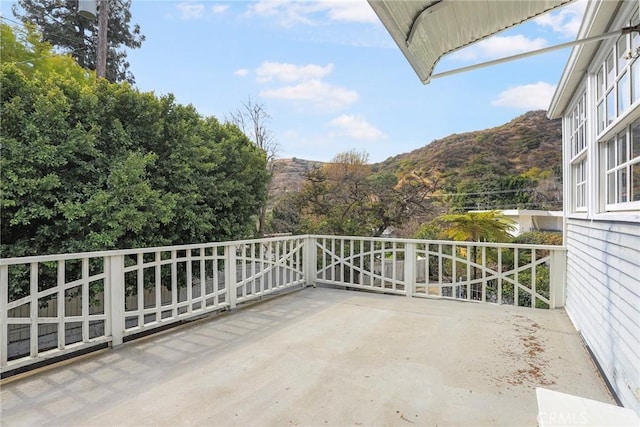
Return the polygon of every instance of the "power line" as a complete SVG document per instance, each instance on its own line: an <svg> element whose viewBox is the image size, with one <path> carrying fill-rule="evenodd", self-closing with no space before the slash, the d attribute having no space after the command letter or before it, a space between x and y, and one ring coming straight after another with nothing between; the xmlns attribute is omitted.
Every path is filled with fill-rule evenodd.
<svg viewBox="0 0 640 427"><path fill-rule="evenodd" d="M499 190L479 192L467 193L458 193L436 194L429 196L431 197L451 197L460 196L479 195L502 194L514 193L521 192L526 192L535 191L538 187L529 187L525 188L508 190Z"/></svg>
<svg viewBox="0 0 640 427"><path fill-rule="evenodd" d="M543 203L521 203L501 204L489 206L481 204L474 206L455 207L464 210L493 210L516 209L531 207L535 207L538 208L542 206L550 206L555 207L562 208L562 200L554 200Z"/></svg>

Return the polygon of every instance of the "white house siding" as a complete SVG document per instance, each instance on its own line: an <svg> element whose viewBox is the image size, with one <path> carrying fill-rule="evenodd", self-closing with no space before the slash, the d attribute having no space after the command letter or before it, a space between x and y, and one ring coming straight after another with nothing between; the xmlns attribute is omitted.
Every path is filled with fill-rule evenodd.
<svg viewBox="0 0 640 427"><path fill-rule="evenodd" d="M566 310L573 323L580 332L591 349L624 406L640 412L640 249L638 245L640 233L640 223L592 221L569 219L567 225L567 279Z"/></svg>

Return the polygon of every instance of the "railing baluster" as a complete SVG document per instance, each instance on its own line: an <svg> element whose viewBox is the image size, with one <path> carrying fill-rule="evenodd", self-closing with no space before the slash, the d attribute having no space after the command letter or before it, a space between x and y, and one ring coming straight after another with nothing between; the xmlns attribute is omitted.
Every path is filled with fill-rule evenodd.
<svg viewBox="0 0 640 427"><path fill-rule="evenodd" d="M138 321L138 327L142 327L144 324L144 269L143 265L144 263L144 253L139 253L137 257L137 268L136 272L137 282L136 284L137 288L137 299Z"/></svg>
<svg viewBox="0 0 640 427"><path fill-rule="evenodd" d="M231 310L236 308L237 293L236 282L236 247L233 245L225 245L225 281L227 289L227 301L229 301L229 306Z"/></svg>
<svg viewBox="0 0 640 427"><path fill-rule="evenodd" d="M417 267L416 243L405 243L404 250L404 285L406 296L410 298L413 297L415 287Z"/></svg>
<svg viewBox="0 0 640 427"><path fill-rule="evenodd" d="M502 256L502 248L498 248L498 265L497 270L498 274L497 281L498 296L497 303L501 305L502 303L502 279L503 275Z"/></svg>
<svg viewBox="0 0 640 427"><path fill-rule="evenodd" d="M156 313L155 318L156 322L161 321L162 315L162 285L161 274L162 270L161 257L161 251L157 250L155 253L155 303Z"/></svg>
<svg viewBox="0 0 640 427"><path fill-rule="evenodd" d="M550 256L549 286L550 298L550 308L554 308L563 307L565 302L565 290L566 282L565 284L566 272L566 253L564 249L552 249Z"/></svg>
<svg viewBox="0 0 640 427"><path fill-rule="evenodd" d="M65 348L65 292L64 286L65 284L65 260L59 260L57 263L57 348L61 350Z"/></svg>
<svg viewBox="0 0 640 427"><path fill-rule="evenodd" d="M109 264L107 281L108 285L109 302L107 319L110 319L110 332L112 339L111 345L114 347L121 345L123 342L123 335L125 327L125 297L124 274L124 255L113 255L108 257L108 264Z"/></svg>
<svg viewBox="0 0 640 427"><path fill-rule="evenodd" d="M536 250L531 248L531 307L534 308L536 307L536 298L537 294L536 287Z"/></svg>
<svg viewBox="0 0 640 427"><path fill-rule="evenodd" d="M397 242L393 241L395 242L392 242L391 252L392 256L392 270L391 274L392 278L392 289L397 290L397 281L398 277L397 270L397 262L398 258L397 253Z"/></svg>
<svg viewBox="0 0 640 427"><path fill-rule="evenodd" d="M86 343L89 342L89 336L90 332L89 325L89 279L88 281L89 273L89 258L85 257L82 260L82 269L81 276L82 280L81 295L81 305L82 327L82 342Z"/></svg>
<svg viewBox="0 0 640 427"><path fill-rule="evenodd" d="M38 325L39 315L38 310L39 306L38 283L39 266L38 262L32 262L30 265L30 339L30 353L31 357L37 357L38 353L39 329Z"/></svg>
<svg viewBox="0 0 640 427"><path fill-rule="evenodd" d="M518 248L514 248L514 282L513 286L514 290L514 306L519 306L519 289L518 285L519 281L518 279L519 275L518 273L519 265L519 250Z"/></svg>
<svg viewBox="0 0 640 427"><path fill-rule="evenodd" d="M200 308L204 310L206 307L207 296L206 289L206 247L201 247L199 250L199 262L200 284L200 297L201 303ZM214 291L217 291L217 284L214 284ZM217 306L217 302L214 296L214 302Z"/></svg>
<svg viewBox="0 0 640 427"><path fill-rule="evenodd" d="M457 255L458 247L456 244L452 244L451 247L452 269L452 283L453 281L452 290L452 298L459 298L458 294L456 293L458 280L457 271Z"/></svg>
<svg viewBox="0 0 640 427"><path fill-rule="evenodd" d="M482 246L482 251L481 255L482 263L482 278L481 297L481 301L483 302L487 302L487 282L486 275L487 271L486 266L487 265L486 258L486 251L487 247L486 246Z"/></svg>
<svg viewBox="0 0 640 427"><path fill-rule="evenodd" d="M438 282L440 290L440 296L442 296L443 274L443 246L442 244L438 244L438 255L437 253L438 259Z"/></svg>
<svg viewBox="0 0 640 427"><path fill-rule="evenodd" d="M473 251L475 255L475 250L476 246L467 245L466 254L466 297L467 300L471 300L471 282L472 278L471 273L471 263L476 261L471 259L471 252L472 252L471 248L473 247Z"/></svg>
<svg viewBox="0 0 640 427"><path fill-rule="evenodd" d="M265 271L267 267L265 263L265 245L261 243L260 248L260 266L261 272ZM270 284L267 277L266 277L263 272L262 280L262 288L267 292L270 288Z"/></svg>
<svg viewBox="0 0 640 427"><path fill-rule="evenodd" d="M187 309L187 313L191 314L193 311L193 281L192 260L191 251L190 249L186 251L186 275L187 297L187 303L188 301Z"/></svg>
<svg viewBox="0 0 640 427"><path fill-rule="evenodd" d="M7 322L8 320L8 312L7 308L9 300L9 284L8 265L1 265L0 268L0 366L3 367L7 365L8 359L8 341L9 327Z"/></svg>
<svg viewBox="0 0 640 427"><path fill-rule="evenodd" d="M171 316L176 318L177 314L178 289L177 282L177 251L172 249L171 254L170 264L171 268Z"/></svg>

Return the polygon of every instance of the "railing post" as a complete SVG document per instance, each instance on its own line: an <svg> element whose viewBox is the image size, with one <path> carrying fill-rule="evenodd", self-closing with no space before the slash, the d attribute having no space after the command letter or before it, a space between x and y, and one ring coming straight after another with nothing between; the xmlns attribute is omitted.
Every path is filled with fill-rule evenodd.
<svg viewBox="0 0 640 427"><path fill-rule="evenodd" d="M316 287L317 267L316 237L306 236L305 241L303 255L303 273L306 285Z"/></svg>
<svg viewBox="0 0 640 427"><path fill-rule="evenodd" d="M413 295L415 286L416 278L416 265L417 261L416 256L416 243L405 243L404 264L404 280L406 296L411 298Z"/></svg>
<svg viewBox="0 0 640 427"><path fill-rule="evenodd" d="M236 308L237 292L236 284L237 284L236 250L236 245L225 245L225 281L227 292L227 300L229 303L229 308L232 310Z"/></svg>
<svg viewBox="0 0 640 427"><path fill-rule="evenodd" d="M105 306L109 311L107 314L107 319L110 324L109 327L112 339L111 346L116 347L123 343L123 336L125 328L125 301L124 270L124 255L113 255L105 257L106 265L108 292L105 292L105 296L108 300Z"/></svg>
<svg viewBox="0 0 640 427"><path fill-rule="evenodd" d="M566 249L551 249L550 259L551 263L549 276L550 307L551 309L555 308L564 307L565 301L566 279Z"/></svg>

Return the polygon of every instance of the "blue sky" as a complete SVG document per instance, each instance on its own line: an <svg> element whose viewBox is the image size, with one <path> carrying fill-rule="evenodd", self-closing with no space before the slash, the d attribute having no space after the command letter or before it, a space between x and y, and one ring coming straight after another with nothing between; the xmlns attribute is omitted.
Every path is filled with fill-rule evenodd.
<svg viewBox="0 0 640 427"><path fill-rule="evenodd" d="M498 126L530 110L546 109L568 57L569 49L439 79L423 85L365 0L319 1L162 1L134 0L131 9L134 22L139 24L146 39L141 48L129 52L130 67L139 89L160 94L174 93L179 103L193 104L202 115L215 116L222 121L249 99L262 104L271 117L268 125L280 147L278 157L329 161L338 153L352 149L368 152L371 162L379 162L391 156L413 150L448 135ZM436 68L438 72L575 39L585 2L580 1L443 58ZM9 1L2 1L1 9L3 17L12 17Z"/></svg>

